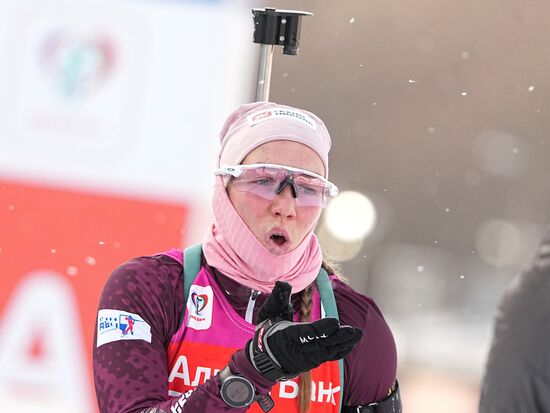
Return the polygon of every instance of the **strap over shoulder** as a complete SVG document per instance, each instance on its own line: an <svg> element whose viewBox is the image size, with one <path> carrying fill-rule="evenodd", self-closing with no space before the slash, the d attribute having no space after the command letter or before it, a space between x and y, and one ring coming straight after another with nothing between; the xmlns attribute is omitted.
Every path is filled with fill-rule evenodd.
<svg viewBox="0 0 550 413"><path fill-rule="evenodd" d="M183 253L183 266L182 277L184 289L184 308L180 320L180 326L184 321L188 297L190 289L201 268L202 244L195 244L186 248Z"/></svg>
<svg viewBox="0 0 550 413"><path fill-rule="evenodd" d="M320 294L321 300L326 316L335 318L339 319L338 312L334 295L331 282L327 272L322 266L319 271L318 275L316 279L316 283Z"/></svg>
<svg viewBox="0 0 550 413"><path fill-rule="evenodd" d="M330 279L325 269L321 266L316 281L320 296L322 305L325 311L325 316L335 318L339 320L339 316L335 298ZM340 388L344 389L344 359L339 359ZM343 391L342 389L340 400L340 408L342 407L343 395Z"/></svg>
<svg viewBox="0 0 550 413"><path fill-rule="evenodd" d="M184 303L187 303L187 300L189 293L190 288L199 272L201 267L202 248L202 244L195 244L184 249L183 270L184 296Z"/></svg>

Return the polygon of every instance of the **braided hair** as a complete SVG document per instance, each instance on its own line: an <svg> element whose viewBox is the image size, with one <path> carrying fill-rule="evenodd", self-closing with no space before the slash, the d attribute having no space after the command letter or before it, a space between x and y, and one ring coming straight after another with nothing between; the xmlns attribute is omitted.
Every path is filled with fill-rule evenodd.
<svg viewBox="0 0 550 413"><path fill-rule="evenodd" d="M312 385L312 380L311 371L308 371L299 375L299 389L297 402L301 413L308 413L311 401ZM313 299L314 284L312 283L301 292L300 317L300 322L307 322L311 321L311 315ZM322 268L330 275L335 275L339 278L345 280L344 278L336 274L331 264L330 264L325 260L322 261Z"/></svg>
<svg viewBox="0 0 550 413"><path fill-rule="evenodd" d="M312 383L311 371L308 371L301 374L299 378L298 405L301 413L307 413L309 409L311 399ZM303 290L301 294L300 315L300 322L309 322L311 319L313 288L313 284L310 284L307 288Z"/></svg>

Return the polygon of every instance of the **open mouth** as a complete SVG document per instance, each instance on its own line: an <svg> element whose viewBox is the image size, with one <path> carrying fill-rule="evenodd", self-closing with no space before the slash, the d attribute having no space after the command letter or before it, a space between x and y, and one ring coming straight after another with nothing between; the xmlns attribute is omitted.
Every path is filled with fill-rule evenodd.
<svg viewBox="0 0 550 413"><path fill-rule="evenodd" d="M276 245L280 246L284 244L287 241L285 236L284 236L280 234L274 234L270 236L270 238Z"/></svg>

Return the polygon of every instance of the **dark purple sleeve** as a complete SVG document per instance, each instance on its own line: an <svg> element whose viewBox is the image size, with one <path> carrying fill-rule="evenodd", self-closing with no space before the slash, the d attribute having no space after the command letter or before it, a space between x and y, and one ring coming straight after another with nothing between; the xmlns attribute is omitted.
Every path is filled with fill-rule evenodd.
<svg viewBox="0 0 550 413"><path fill-rule="evenodd" d="M363 336L361 340L352 351L344 360L345 375L344 376L345 384L343 405L348 406L359 406L383 400L388 394L396 379L397 361L397 353L394 339L390 329L377 305L370 297L359 293L343 282L337 279L333 279L332 283L341 323L363 329Z"/></svg>
<svg viewBox="0 0 550 413"><path fill-rule="evenodd" d="M99 309L113 309L137 314L151 326L151 343L144 340L120 340L97 346L97 336L93 340L93 361L94 379L98 404L101 413L134 413L141 412L192 413L245 412L247 408L241 409L233 409L226 405L219 395L220 383L217 375L197 387L193 392L177 397L168 397L168 370L166 348L171 337L177 329L183 309L183 284L181 278L182 266L171 258L161 255L151 257L143 257L131 260L116 269L106 282L99 303ZM232 356L230 367L234 373L238 373L250 379L262 393L268 393L273 383L267 381L256 371L241 349Z"/></svg>

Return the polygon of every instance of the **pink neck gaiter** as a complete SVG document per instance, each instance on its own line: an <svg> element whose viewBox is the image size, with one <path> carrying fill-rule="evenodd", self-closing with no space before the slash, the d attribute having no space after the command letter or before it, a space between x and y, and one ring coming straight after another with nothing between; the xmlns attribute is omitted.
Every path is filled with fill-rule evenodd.
<svg viewBox="0 0 550 413"><path fill-rule="evenodd" d="M292 287L293 293L301 291L314 281L322 264L322 254L317 238L313 232L314 225L297 248L283 255L275 255L267 250L248 228L235 209L228 196L221 177L217 177L213 201L213 209L215 221L203 239L203 251L209 265L216 268L230 278L250 288L267 293L271 292L277 280L288 282Z"/></svg>

